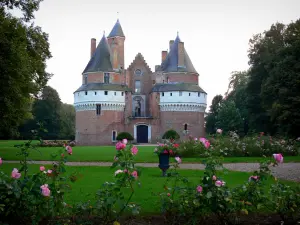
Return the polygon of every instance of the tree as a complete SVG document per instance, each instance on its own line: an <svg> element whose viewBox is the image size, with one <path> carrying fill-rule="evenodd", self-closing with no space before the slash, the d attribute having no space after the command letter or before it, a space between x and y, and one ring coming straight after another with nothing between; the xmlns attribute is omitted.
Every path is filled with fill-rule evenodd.
<svg viewBox="0 0 300 225"><path fill-rule="evenodd" d="M1 87L0 104L1 105L0 112L0 138L9 138L17 135L17 128L24 120L30 118L30 106L32 96L37 94L46 84L51 75L46 72L46 60L50 58L51 54L49 50L48 35L42 31L40 27L36 27L32 23L28 25L34 17L33 14L39 7L40 0L25 1L23 0L0 0L0 83ZM8 9L14 9L19 8L23 13L23 18L14 18L8 11Z"/></svg>
<svg viewBox="0 0 300 225"><path fill-rule="evenodd" d="M42 123L44 128L49 132L46 133L41 136L45 139L57 139L60 137L61 131L61 106L62 104L59 96L56 90L48 86L46 86L42 91L41 97L34 102L32 111L36 122L38 122Z"/></svg>
<svg viewBox="0 0 300 225"><path fill-rule="evenodd" d="M216 119L218 112L219 109L223 100L223 96L221 95L217 95L213 98L212 102L212 106L211 104L209 112L205 119L206 121L206 126L205 124L206 132L209 133L215 133L217 128L216 127Z"/></svg>
<svg viewBox="0 0 300 225"><path fill-rule="evenodd" d="M61 127L60 132L60 139L65 139L74 140L75 138L75 109L73 105L67 104L63 104L61 105L60 118Z"/></svg>
<svg viewBox="0 0 300 225"><path fill-rule="evenodd" d="M234 101L232 101L226 100L228 101L224 101L221 105L216 118L216 125L217 127L222 129L224 133L231 131L235 131L239 132L243 130L243 121L239 111L236 107Z"/></svg>

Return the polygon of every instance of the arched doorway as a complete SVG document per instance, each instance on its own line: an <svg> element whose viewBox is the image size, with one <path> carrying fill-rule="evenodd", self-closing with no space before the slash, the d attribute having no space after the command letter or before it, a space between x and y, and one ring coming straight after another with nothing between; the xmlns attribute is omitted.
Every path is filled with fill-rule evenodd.
<svg viewBox="0 0 300 225"><path fill-rule="evenodd" d="M142 124L140 125L136 125L136 139L137 143L148 143L148 125L144 125Z"/></svg>

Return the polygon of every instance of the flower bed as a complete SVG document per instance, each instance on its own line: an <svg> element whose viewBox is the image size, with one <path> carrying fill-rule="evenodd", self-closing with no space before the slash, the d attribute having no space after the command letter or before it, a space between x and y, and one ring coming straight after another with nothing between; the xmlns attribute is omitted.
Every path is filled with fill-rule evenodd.
<svg viewBox="0 0 300 225"><path fill-rule="evenodd" d="M42 140L44 141L40 141L42 142L36 146L43 147L60 147L68 145L72 147L76 146L76 142L75 141L71 141L57 140L52 141L50 140Z"/></svg>

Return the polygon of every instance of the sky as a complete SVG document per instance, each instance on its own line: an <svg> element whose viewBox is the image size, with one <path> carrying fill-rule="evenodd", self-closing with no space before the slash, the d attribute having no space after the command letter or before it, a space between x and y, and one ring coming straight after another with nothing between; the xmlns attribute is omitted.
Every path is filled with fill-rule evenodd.
<svg viewBox="0 0 300 225"><path fill-rule="evenodd" d="M127 68L138 53L142 54L153 72L156 65L161 64L161 51L168 49L169 41L175 39L178 31L195 68L199 74L199 84L208 94L207 111L214 96L226 92L229 79L231 72L249 69L247 55L249 39L254 35L270 28L273 23L280 22L287 24L300 18L300 0L183 0L138 0L116 0L112 1L94 0L45 0L41 3L39 11L35 13L35 25L41 26L44 32L49 33L50 50L53 57L47 61L47 71L54 74L48 84L57 90L63 103L73 104L73 92L81 86L82 79L81 75L90 58L90 38L97 38L97 45L104 33L108 35L119 17L125 36L125 68Z"/></svg>

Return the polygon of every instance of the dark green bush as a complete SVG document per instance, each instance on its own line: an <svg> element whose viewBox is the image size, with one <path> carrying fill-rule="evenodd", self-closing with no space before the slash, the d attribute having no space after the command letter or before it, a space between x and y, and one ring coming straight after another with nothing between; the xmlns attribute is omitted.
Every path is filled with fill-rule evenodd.
<svg viewBox="0 0 300 225"><path fill-rule="evenodd" d="M119 141L123 140L124 139L128 139L126 140L130 141L134 140L133 136L129 133L127 132L120 132L117 136L116 140L117 139Z"/></svg>
<svg viewBox="0 0 300 225"><path fill-rule="evenodd" d="M180 136L175 130L171 129L167 131L166 131L162 137L162 139L172 139L176 140L180 139Z"/></svg>

